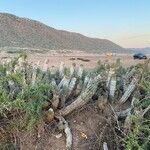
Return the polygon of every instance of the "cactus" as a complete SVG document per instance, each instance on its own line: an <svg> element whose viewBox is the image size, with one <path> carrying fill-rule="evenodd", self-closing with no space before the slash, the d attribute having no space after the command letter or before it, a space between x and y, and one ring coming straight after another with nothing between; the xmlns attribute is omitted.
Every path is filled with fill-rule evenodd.
<svg viewBox="0 0 150 150"><path fill-rule="evenodd" d="M128 99L134 90L135 90L137 82L138 82L138 79L134 78L133 78L131 82L127 88L121 99L120 98L120 103L124 103L127 101L125 100L129 100Z"/></svg>
<svg viewBox="0 0 150 150"><path fill-rule="evenodd" d="M77 64L73 63L70 68L70 77L72 77L75 73L75 69L76 65Z"/></svg>
<svg viewBox="0 0 150 150"><path fill-rule="evenodd" d="M113 74L114 74L114 71L111 67L110 70L108 73L108 75L106 83L106 87L109 87L110 82Z"/></svg>
<svg viewBox="0 0 150 150"><path fill-rule="evenodd" d="M95 77L88 88L86 88L84 92L79 95L77 99L68 106L61 110L60 109L60 113L63 117L64 116L70 113L74 110L80 107L81 107L89 101L96 91L97 87L99 83L102 78L99 74L98 76Z"/></svg>
<svg viewBox="0 0 150 150"><path fill-rule="evenodd" d="M104 105L101 105L103 110L109 105L108 96L109 93L109 98L116 99L116 102L112 101L113 105L118 106L118 102L123 105L131 96L132 100L123 111L121 107L114 107L113 115L115 115L116 119L121 118L125 119L125 122L121 122L125 128L124 133L126 129L128 130L132 125L131 115L138 115L142 118L146 118L148 114L150 109L149 102L145 100L149 95L150 91L149 90L145 91L145 89L150 89L149 83L149 73L147 68L146 70L147 72L143 74L142 78L143 82L141 83L145 84L144 89L140 84L139 79L141 81L138 73L136 77L136 68L130 69L124 76L122 72L128 69L120 70L120 63L116 64L116 68L108 65L106 66L102 65L96 70L88 70L86 73L82 64L76 72L75 64L72 64L71 68L64 68L64 63L62 62L59 69L53 66L49 72L48 65L48 60L46 60L43 67L38 67L39 65L35 65L26 63L24 59L21 58L14 62L8 62L8 64L1 65L0 68L0 113L5 115L13 113L15 111L23 113L25 120L26 118L25 125L30 126L37 125L38 121L42 120L49 123L51 121L59 115L64 117L76 109L77 109L88 103L91 99L94 100L100 99L100 97L104 97L103 98ZM66 136L67 141L66 142L67 147L71 147L72 141L72 136L68 137L71 133L71 129L67 128L68 124L63 120L63 121L67 126L62 128L65 130ZM141 98L142 94L141 93L142 90L144 90L144 97ZM123 79L123 83L121 83L122 77ZM121 90L121 86L125 87ZM96 99L92 98L96 95ZM106 143L104 143L105 150ZM109 72L106 71L110 68ZM137 88L136 92L133 91ZM146 104L143 105L144 101ZM119 90L121 92L118 94ZM136 84L139 83L139 86ZM97 107L94 108L98 109Z"/></svg>
<svg viewBox="0 0 150 150"><path fill-rule="evenodd" d="M135 68L130 69L132 70L126 72L126 73L123 77L123 88L124 92L125 92L128 86L129 81L130 83L130 78L134 75L136 71Z"/></svg>
<svg viewBox="0 0 150 150"><path fill-rule="evenodd" d="M116 76L113 76L111 79L109 87L109 96L112 98L114 98L115 94L117 81L116 80Z"/></svg>
<svg viewBox="0 0 150 150"><path fill-rule="evenodd" d="M59 74L60 78L63 78L64 74L64 70L65 70L64 66L64 62L61 62L59 69Z"/></svg>
<svg viewBox="0 0 150 150"><path fill-rule="evenodd" d="M46 59L44 62L44 64L42 70L43 72L47 72L48 68L49 59Z"/></svg>
<svg viewBox="0 0 150 150"><path fill-rule="evenodd" d="M80 78L82 78L83 74L83 65L80 65L80 66L77 72L77 76Z"/></svg>
<svg viewBox="0 0 150 150"><path fill-rule="evenodd" d="M68 89L69 89L68 95L70 95L72 92L76 84L77 79L74 77L73 77L70 82L69 85Z"/></svg>
<svg viewBox="0 0 150 150"><path fill-rule="evenodd" d="M70 79L66 76L65 75L61 81L58 86L59 88L60 89L64 87L64 86L68 86L69 84Z"/></svg>

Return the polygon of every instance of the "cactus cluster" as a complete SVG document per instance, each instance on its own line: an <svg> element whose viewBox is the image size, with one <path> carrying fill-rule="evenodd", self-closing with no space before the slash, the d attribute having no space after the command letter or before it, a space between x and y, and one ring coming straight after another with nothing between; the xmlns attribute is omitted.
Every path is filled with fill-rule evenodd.
<svg viewBox="0 0 150 150"><path fill-rule="evenodd" d="M22 55L17 58L8 61L0 65L0 114L1 118L11 118L12 113L19 114L18 119L18 124L21 128L25 128L30 129L36 126L42 120L48 122L59 116L64 117L76 109L80 108L91 100L97 100L102 96L106 99L108 103L112 104L113 103L119 106L124 105L127 101L129 104L128 108L119 112L115 112L117 117L123 117L125 121L124 122L125 129L131 127L131 121L130 117L137 114L144 118L149 116L150 106L150 97L149 99L150 91L150 74L149 67L147 63L140 65L134 66L127 68L123 67L118 59L115 64L110 65L106 63L102 64L103 63L99 62L96 68L91 70L86 70L81 64L78 69L74 63L70 68L67 68L63 62L61 63L59 68L49 68L48 65L49 61L45 59L44 65L40 67L39 62L33 65L27 62L25 55Z"/></svg>

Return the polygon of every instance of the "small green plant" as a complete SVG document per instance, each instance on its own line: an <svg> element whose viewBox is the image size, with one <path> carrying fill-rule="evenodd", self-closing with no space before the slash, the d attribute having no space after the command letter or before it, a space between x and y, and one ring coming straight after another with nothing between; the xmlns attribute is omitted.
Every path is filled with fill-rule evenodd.
<svg viewBox="0 0 150 150"><path fill-rule="evenodd" d="M131 118L132 124L132 128L130 132L129 131L128 136L126 139L126 144L125 149L128 150L149 150L150 148L150 112L148 112L146 116L142 116L138 114L133 115ZM135 109L140 112L140 111L144 110L150 106L150 79L149 81L150 74L147 63L146 64L138 66L137 68L143 68L142 77L141 76L140 88L142 88L142 92L144 93L144 98L137 104Z"/></svg>
<svg viewBox="0 0 150 150"><path fill-rule="evenodd" d="M150 148L150 120L144 119L140 117L135 115L136 116L132 116L132 124L133 122L132 130L130 131L126 140L126 144L125 149L128 150L149 150Z"/></svg>

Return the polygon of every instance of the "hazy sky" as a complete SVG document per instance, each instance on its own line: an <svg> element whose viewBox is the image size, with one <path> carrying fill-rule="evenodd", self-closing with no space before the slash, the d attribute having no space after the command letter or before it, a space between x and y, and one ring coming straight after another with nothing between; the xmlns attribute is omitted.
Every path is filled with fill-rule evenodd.
<svg viewBox="0 0 150 150"><path fill-rule="evenodd" d="M0 0L0 12L6 12L14 14L19 16L26 17L33 19L38 20L50 26L55 28L60 29L71 31L78 32L88 36L100 38L105 38L117 43L124 47L150 47L150 0Z"/></svg>

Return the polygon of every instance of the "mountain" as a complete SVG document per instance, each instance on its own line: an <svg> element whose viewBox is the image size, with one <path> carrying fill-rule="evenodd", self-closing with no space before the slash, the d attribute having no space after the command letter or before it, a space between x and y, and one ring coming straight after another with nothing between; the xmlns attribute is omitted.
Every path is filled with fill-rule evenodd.
<svg viewBox="0 0 150 150"><path fill-rule="evenodd" d="M118 45L108 40L104 39L90 38L85 36L78 33L70 32L59 30L57 30L42 23L38 21L32 20L25 18L21 18L11 14L5 13L0 13L0 49L5 49L10 47L14 48L18 48L39 49L60 50L64 49L71 50L82 50L90 52L108 52L108 51L121 53L126 51L125 49Z"/></svg>
<svg viewBox="0 0 150 150"><path fill-rule="evenodd" d="M146 54L150 54L150 47L146 47L144 48L132 48L128 49L135 53L141 52Z"/></svg>

